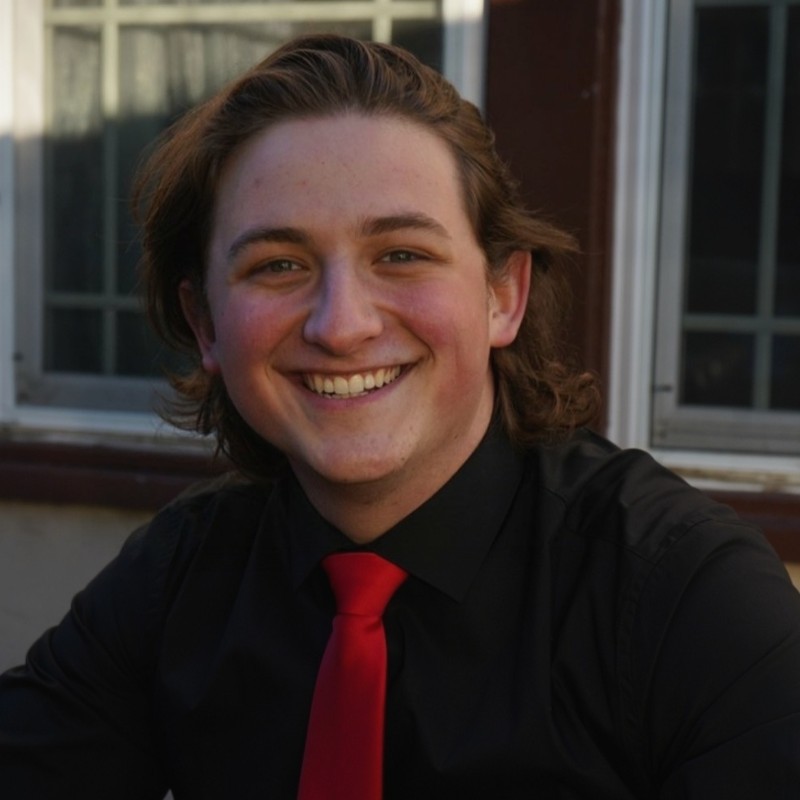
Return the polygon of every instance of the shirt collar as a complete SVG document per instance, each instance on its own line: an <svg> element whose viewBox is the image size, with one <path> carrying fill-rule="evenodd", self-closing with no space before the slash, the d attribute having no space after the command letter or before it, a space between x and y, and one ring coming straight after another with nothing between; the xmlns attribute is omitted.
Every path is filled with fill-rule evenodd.
<svg viewBox="0 0 800 800"><path fill-rule="evenodd" d="M365 548L380 555L459 602L463 600L471 584L502 525L522 477L523 460L497 425L493 425L471 456L449 481L426 502ZM355 544L321 517L311 504L294 478L290 478L281 493L285 500L290 567L296 589L325 555L335 551L359 549Z"/></svg>

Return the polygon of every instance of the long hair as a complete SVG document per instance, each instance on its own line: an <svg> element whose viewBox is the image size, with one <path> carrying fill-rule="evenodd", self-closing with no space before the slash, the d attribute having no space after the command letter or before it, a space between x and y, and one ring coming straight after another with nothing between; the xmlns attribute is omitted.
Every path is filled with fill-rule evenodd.
<svg viewBox="0 0 800 800"><path fill-rule="evenodd" d="M526 250L533 256L534 276L524 319L515 342L491 352L497 391L497 413L512 441L521 446L560 438L596 417L599 401L594 377L569 366L562 341L569 296L567 269L577 250L572 237L526 211L520 200L517 185L494 149L494 138L475 106L462 98L441 75L398 47L330 35L300 37L278 49L207 101L193 109L166 132L138 172L133 195L134 214L141 226L143 251L140 272L149 319L168 345L189 357L190 372L170 376L179 398L168 417L177 425L216 436L219 447L240 469L255 475L270 475L283 458L245 423L230 400L220 376L207 374L202 368L195 338L182 312L178 290L182 280L192 281L198 297L204 296L207 253L216 188L222 166L245 141L274 124L291 119L329 116L352 112L403 118L425 127L446 143L456 160L467 215L486 259L488 281L499 278L512 252Z"/></svg>

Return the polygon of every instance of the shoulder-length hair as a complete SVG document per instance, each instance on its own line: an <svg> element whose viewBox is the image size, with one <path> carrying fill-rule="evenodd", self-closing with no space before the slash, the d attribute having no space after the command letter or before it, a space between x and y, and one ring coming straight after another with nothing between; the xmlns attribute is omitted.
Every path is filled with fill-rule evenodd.
<svg viewBox="0 0 800 800"><path fill-rule="evenodd" d="M511 254L520 250L532 253L534 274L524 320L514 343L491 352L497 392L497 413L512 441L523 448L539 441L558 439L595 418L599 403L594 376L570 367L563 345L569 294L566 268L577 251L572 237L528 212L520 201L517 185L495 151L494 138L475 106L462 98L442 76L400 48L327 34L296 38L263 60L208 100L189 112L165 133L139 171L133 193L134 214L141 225L143 252L140 268L148 317L165 342L189 358L190 371L170 376L179 398L169 411L169 419L178 426L217 436L218 447L241 469L255 475L268 476L284 459L246 424L230 400L220 376L204 372L195 338L184 316L179 299L179 284L188 279L203 298L207 255L217 184L222 166L244 142L271 125L285 120L353 113L394 116L418 123L440 137L454 154L462 187L465 210L485 255L488 280L499 278Z"/></svg>

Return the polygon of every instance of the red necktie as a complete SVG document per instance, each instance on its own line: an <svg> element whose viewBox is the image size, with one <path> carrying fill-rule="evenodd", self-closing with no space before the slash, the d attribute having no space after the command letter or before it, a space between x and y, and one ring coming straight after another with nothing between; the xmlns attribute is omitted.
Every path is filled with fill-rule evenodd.
<svg viewBox="0 0 800 800"><path fill-rule="evenodd" d="M386 604L407 576L406 572L373 553L357 552L330 555L323 560L337 604L337 613L317 678L312 704L299 789L298 800L380 800L382 792L384 715L387 665L386 646L382 617Z"/></svg>

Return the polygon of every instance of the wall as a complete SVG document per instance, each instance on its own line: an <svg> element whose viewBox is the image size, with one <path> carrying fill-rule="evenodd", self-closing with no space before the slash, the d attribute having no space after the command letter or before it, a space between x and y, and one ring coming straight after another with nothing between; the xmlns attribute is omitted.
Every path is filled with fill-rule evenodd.
<svg viewBox="0 0 800 800"><path fill-rule="evenodd" d="M112 559L129 533L148 518L149 514L96 507L34 504L6 502L0 504L0 671L22 662L28 647L41 632L58 622L68 609L71 598L105 564Z"/></svg>

